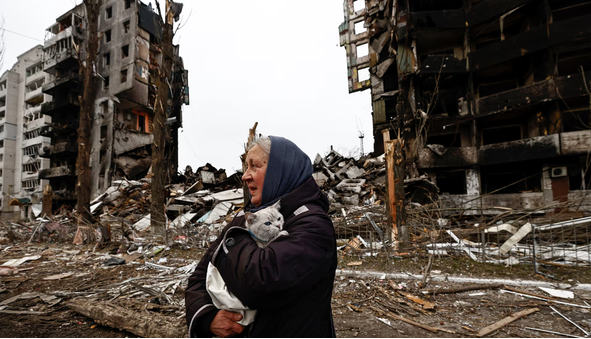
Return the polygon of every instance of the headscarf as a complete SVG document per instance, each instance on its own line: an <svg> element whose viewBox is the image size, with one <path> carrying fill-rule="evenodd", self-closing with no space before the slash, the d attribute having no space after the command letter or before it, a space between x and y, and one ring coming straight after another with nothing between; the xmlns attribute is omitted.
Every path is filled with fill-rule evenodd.
<svg viewBox="0 0 591 339"><path fill-rule="evenodd" d="M313 173L313 167L310 158L296 145L291 141L282 137L272 136L268 136L271 140L271 148L264 181L262 194L261 205L255 207L251 211L257 211L273 204L302 184L310 178Z"/></svg>

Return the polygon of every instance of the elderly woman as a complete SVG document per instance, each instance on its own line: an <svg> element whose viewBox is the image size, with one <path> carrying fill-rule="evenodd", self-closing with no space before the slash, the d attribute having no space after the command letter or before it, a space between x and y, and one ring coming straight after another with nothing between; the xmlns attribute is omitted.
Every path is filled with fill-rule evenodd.
<svg viewBox="0 0 591 339"><path fill-rule="evenodd" d="M331 306L331 296L337 261L334 229L328 214L328 200L320 190L312 177L313 169L309 158L292 142L284 138L271 136L267 138L259 138L248 151L246 161L247 168L242 178L247 185L251 196L251 201L222 232L221 236L210 247L189 279L189 284L185 296L190 337L225 337L238 336L261 337L335 337ZM286 221L283 227L290 235L279 237L264 248L260 249L244 227L244 211L254 212L273 204L281 199L281 213ZM217 247L223 242L212 264L218 269L228 288L246 307L257 311L255 322L246 327L236 323L242 319L242 314L216 309L206 289L206 270Z"/></svg>

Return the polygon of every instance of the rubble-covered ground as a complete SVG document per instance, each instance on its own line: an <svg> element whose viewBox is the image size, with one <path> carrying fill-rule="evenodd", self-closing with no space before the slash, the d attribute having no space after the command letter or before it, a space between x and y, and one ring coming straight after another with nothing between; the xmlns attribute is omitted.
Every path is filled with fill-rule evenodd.
<svg viewBox="0 0 591 339"><path fill-rule="evenodd" d="M394 235L395 241L387 241L389 226L385 202L385 171L383 158L346 159L332 150L327 156L316 156L314 177L328 197L337 240L339 263L333 296L333 314L338 337L540 337L585 336L591 329L591 246L589 234L591 214L587 212L570 213L566 207L560 213L507 209L497 215L477 216L456 207L444 208L438 204L438 188L425 176L405 180L407 227L404 234ZM244 193L239 172L227 178L225 171L207 164L194 171L189 167L166 188L166 232L152 233L150 210L151 178L117 181L90 204L97 223L87 227L78 227L73 211L62 209L52 216L45 215L33 221L4 221L0 223L0 336L13 337L186 337L184 293L188 278L205 250L244 205Z"/></svg>
<svg viewBox="0 0 591 339"><path fill-rule="evenodd" d="M443 258L434 260L430 272L431 280L423 288L419 288L420 279L385 276L383 273L405 275L420 274L428 263L426 258L387 258L384 253L371 257L365 256L366 251L340 252L338 275L335 280L333 298L333 314L338 337L470 337L483 328L513 314L535 308L539 310L492 333L491 337L554 337L558 335L526 329L530 327L583 337L583 332L552 310L551 306L585 330L591 331L591 268L546 267L546 272L551 272L558 280L552 280L535 274L531 265L508 266L477 263L468 258ZM72 300L95 305L107 302L151 317L165 317L184 326L183 292L191 268L203 253L203 249L189 248L177 243L169 249L148 245L142 255L123 256L130 261L125 264L107 266L107 260L115 256L121 246L114 244L93 252L92 245L77 246L69 244L25 243L0 246L0 262L27 257L34 258L14 268L19 272L0 276L0 326L3 337L138 337L133 333L99 325L93 319L80 315L68 306ZM495 279L508 279L515 281L512 285L447 294L435 294L423 293L477 285L497 285ZM521 284L524 280L542 283L547 287L560 283L560 290L574 292L571 299L553 297L538 287ZM436 329L436 333L376 312L373 307ZM455 283L453 277L472 277L481 280L476 283ZM542 300L509 293L517 290L539 296ZM361 276L379 269L382 273L372 276ZM9 301L28 292L24 299ZM407 296L420 298L419 302L411 300Z"/></svg>

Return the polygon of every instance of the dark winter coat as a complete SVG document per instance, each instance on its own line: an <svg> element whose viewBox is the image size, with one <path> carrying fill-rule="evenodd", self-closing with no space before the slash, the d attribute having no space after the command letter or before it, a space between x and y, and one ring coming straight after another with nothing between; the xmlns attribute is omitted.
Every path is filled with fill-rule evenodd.
<svg viewBox="0 0 591 339"><path fill-rule="evenodd" d="M281 211L285 220L284 229L290 233L274 241L265 248L259 248L246 230L242 228L245 219L243 213L239 213L236 217L223 231L219 239L212 244L189 279L189 284L185 294L189 332L190 337L209 337L213 335L209 330L210 323L219 310L214 307L205 287L207 266L216 248L222 244L213 264L218 268L229 290L240 299L245 306L258 311L254 323L242 333L251 337L335 337L331 308L331 298L337 260L334 228L328 214L328 200L311 178L281 199Z"/></svg>

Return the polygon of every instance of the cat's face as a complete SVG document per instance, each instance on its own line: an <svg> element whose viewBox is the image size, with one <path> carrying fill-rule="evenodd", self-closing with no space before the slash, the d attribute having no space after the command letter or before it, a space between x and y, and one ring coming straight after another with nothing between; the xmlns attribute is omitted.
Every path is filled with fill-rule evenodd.
<svg viewBox="0 0 591 339"><path fill-rule="evenodd" d="M283 227L283 222L284 224L283 215L279 211L280 207L280 203L279 201L273 205L263 209L254 213L247 213L245 214L247 226L248 227L258 226L268 228L277 228L282 231Z"/></svg>

